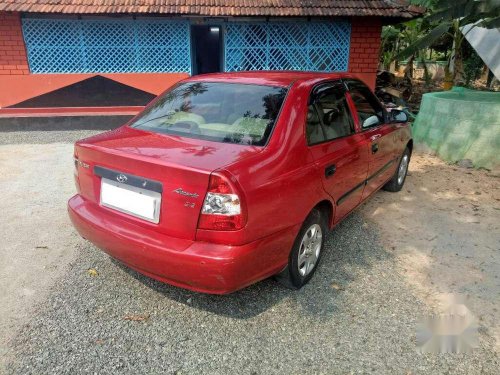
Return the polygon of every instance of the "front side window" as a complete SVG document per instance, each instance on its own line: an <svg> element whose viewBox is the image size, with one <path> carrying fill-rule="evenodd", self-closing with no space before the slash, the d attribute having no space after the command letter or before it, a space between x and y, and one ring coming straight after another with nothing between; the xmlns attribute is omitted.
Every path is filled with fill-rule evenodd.
<svg viewBox="0 0 500 375"><path fill-rule="evenodd" d="M152 107L146 109L130 126L144 130L155 132L229 143L261 146L266 144L276 121L287 92L286 88L281 87L247 84L208 82L190 82L179 85L162 95Z"/></svg>
<svg viewBox="0 0 500 375"><path fill-rule="evenodd" d="M363 129L374 127L383 123L383 110L380 104L366 86L357 85L349 90L355 106L360 124Z"/></svg>
<svg viewBox="0 0 500 375"><path fill-rule="evenodd" d="M309 106L308 110L306 130L308 141L310 145L343 137L350 135L354 133L354 128L352 118L349 111L344 89L338 85L335 87L329 88L313 94L313 103Z"/></svg>

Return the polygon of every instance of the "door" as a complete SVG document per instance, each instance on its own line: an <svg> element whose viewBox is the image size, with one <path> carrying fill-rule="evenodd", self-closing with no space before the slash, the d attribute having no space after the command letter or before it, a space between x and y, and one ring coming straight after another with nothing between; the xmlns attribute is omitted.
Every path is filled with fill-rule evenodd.
<svg viewBox="0 0 500 375"><path fill-rule="evenodd" d="M321 171L323 187L333 199L336 205L334 222L337 222L360 203L368 168L368 145L364 135L355 133L354 122L347 103L345 86L340 81L332 83L324 84L314 89L311 96L308 111L306 127L306 133L311 152L316 164Z"/></svg>
<svg viewBox="0 0 500 375"><path fill-rule="evenodd" d="M369 146L368 176L362 197L362 199L366 198L379 188L393 175L397 162L395 158L395 153L393 137L395 128L392 124L386 123L384 110L379 101L365 85L358 81L352 80L347 82L349 93L356 111L357 122L362 136Z"/></svg>
<svg viewBox="0 0 500 375"><path fill-rule="evenodd" d="M191 28L191 36L193 52L193 74L199 74L219 72L221 71L221 30L220 26L198 25L193 25Z"/></svg>

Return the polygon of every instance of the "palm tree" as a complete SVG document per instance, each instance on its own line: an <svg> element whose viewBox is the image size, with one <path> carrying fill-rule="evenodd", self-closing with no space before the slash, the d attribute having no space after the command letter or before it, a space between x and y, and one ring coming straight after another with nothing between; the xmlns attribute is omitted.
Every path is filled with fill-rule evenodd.
<svg viewBox="0 0 500 375"><path fill-rule="evenodd" d="M411 43L403 50L398 54L397 58L407 58L415 55L420 51L428 48L441 37L447 33L451 35L453 39L453 50L448 62L448 67L452 69L454 82L457 84L463 84L464 80L462 56L462 43L465 37L461 30L466 26L470 25L488 28L495 28L500 27L500 0L436 0L434 3L434 10L424 17L422 21L431 25L436 25L430 32Z"/></svg>

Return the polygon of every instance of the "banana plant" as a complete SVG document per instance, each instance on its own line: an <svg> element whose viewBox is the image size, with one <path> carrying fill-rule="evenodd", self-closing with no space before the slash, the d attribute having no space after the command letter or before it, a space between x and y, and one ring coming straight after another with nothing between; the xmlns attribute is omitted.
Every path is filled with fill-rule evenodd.
<svg viewBox="0 0 500 375"><path fill-rule="evenodd" d="M433 3L433 9L422 21L431 25L436 25L427 34L408 44L396 57L402 59L414 56L419 52L428 48L443 35L448 34L453 38L453 52L450 56L448 66L452 72L454 83L459 85L464 83L463 65L461 49L464 36L462 29L469 24L474 26L469 31L474 27L495 28L500 27L500 0L435 0Z"/></svg>

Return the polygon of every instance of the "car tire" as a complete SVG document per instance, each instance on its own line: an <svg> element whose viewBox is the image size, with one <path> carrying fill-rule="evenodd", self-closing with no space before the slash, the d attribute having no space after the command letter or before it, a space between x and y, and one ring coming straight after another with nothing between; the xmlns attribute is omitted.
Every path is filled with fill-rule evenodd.
<svg viewBox="0 0 500 375"><path fill-rule="evenodd" d="M411 153L408 147L407 147L401 157L397 168L393 176L383 187L384 190L392 192L399 192L402 188L404 184L407 175L409 163L410 161Z"/></svg>
<svg viewBox="0 0 500 375"><path fill-rule="evenodd" d="M328 229L326 215L317 209L313 209L304 222L295 240L289 256L288 264L285 269L276 276L276 280L286 287L293 289L298 289L307 284L314 274L318 266L324 249L325 237Z"/></svg>

